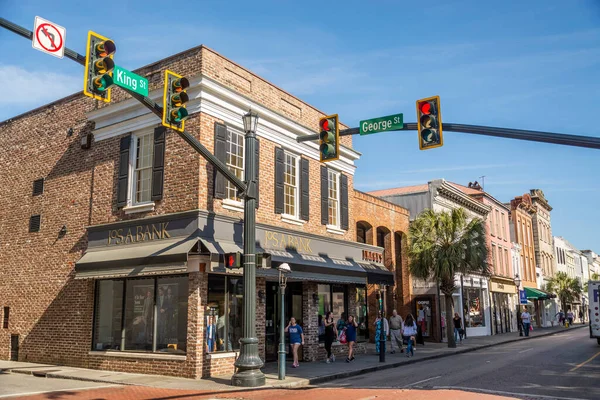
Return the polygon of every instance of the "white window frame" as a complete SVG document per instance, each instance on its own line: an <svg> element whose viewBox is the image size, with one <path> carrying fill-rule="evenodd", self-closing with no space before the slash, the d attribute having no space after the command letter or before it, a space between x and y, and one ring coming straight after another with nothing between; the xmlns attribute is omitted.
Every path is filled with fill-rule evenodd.
<svg viewBox="0 0 600 400"><path fill-rule="evenodd" d="M328 198L328 221L327 228L334 230L340 230L341 223L340 219L341 215L340 209L341 205L340 190L341 175L340 172L330 169L328 169L328 194L327 192ZM330 224L330 216L329 211L330 207L329 202L334 199L337 202L336 215L336 224ZM330 177L332 174L336 183L336 197L335 199L330 198L329 193L330 195Z"/></svg>
<svg viewBox="0 0 600 400"><path fill-rule="evenodd" d="M245 180L245 135L240 131L227 126L227 131L228 135L226 145L226 158L225 162L229 169L233 172L233 168L238 168L232 166L228 161L232 142L230 138L233 134L239 135L241 139L241 150L242 166L241 170L242 172L240 180L244 182ZM237 193L237 190L233 184L226 179L225 190L225 197L223 200L223 204L224 208L233 210L243 212L243 201L241 198L238 200L230 198L229 194L232 187Z"/></svg>
<svg viewBox="0 0 600 400"><path fill-rule="evenodd" d="M151 200L152 190L152 172L150 179L150 198L148 201L140 202L136 202L137 183L136 168L136 156L139 138L147 136L150 138L151 142L152 159L148 168L152 169L154 158L154 150L153 129L145 129L132 133L131 138L129 163L128 184L127 204L123 209L126 214L130 214L140 212L145 212L154 210L155 202Z"/></svg>
<svg viewBox="0 0 600 400"><path fill-rule="evenodd" d="M284 211L282 214L282 218L289 220L295 221L299 221L299 216L300 212L299 208L300 204L299 197L300 199L300 156L296 154L286 151L284 151L284 183L283 181L284 189L284 203L283 205ZM292 185L285 184L285 179L287 164L288 157L293 161L295 170L295 183L294 187L295 191L294 202L293 206L295 211L294 214L286 213L286 203L285 188L289 186L290 188Z"/></svg>

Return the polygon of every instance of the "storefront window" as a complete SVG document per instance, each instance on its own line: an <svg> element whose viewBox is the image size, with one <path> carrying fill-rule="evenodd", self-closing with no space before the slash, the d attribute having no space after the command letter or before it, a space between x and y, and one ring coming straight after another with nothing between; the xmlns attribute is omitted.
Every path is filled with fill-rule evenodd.
<svg viewBox="0 0 600 400"><path fill-rule="evenodd" d="M365 287L356 287L356 307L355 316L358 324L357 335L357 341L359 342L368 340L369 336L368 324L367 309L367 292Z"/></svg>
<svg viewBox="0 0 600 400"><path fill-rule="evenodd" d="M324 318L328 311L332 311L334 319L339 330L343 327L347 318L346 312L347 306L347 294L345 286L337 285L320 284L318 287L318 296L319 302L318 315L319 337L319 342L324 342L325 332Z"/></svg>
<svg viewBox="0 0 600 400"><path fill-rule="evenodd" d="M485 327L485 301L483 295L483 290L479 288L475 288L463 287L463 305L465 322L464 320L465 327L469 327L473 328L478 327Z"/></svg>
<svg viewBox="0 0 600 400"><path fill-rule="evenodd" d="M208 284L208 308L206 318L205 347L207 352L230 351L240 350L239 340L243 337L243 277L229 277L217 275L209 275Z"/></svg>
<svg viewBox="0 0 600 400"><path fill-rule="evenodd" d="M121 345L121 332L122 318L123 296L123 281L115 281L107 280L107 281L98 281L96 301L96 314L94 330L94 350L119 350Z"/></svg>
<svg viewBox="0 0 600 400"><path fill-rule="evenodd" d="M187 276L174 276L172 277L146 278L107 280L101 280L97 282L93 345L94 350L155 351L185 353L187 336L187 316L188 282ZM123 342L122 337L123 327L124 331Z"/></svg>

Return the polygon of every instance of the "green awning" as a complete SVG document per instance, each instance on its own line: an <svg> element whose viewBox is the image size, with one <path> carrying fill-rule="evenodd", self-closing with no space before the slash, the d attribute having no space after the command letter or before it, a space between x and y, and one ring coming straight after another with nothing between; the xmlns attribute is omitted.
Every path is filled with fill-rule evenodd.
<svg viewBox="0 0 600 400"><path fill-rule="evenodd" d="M525 287L525 291L526 293L527 299L540 300L545 300L550 298L549 294L534 288Z"/></svg>

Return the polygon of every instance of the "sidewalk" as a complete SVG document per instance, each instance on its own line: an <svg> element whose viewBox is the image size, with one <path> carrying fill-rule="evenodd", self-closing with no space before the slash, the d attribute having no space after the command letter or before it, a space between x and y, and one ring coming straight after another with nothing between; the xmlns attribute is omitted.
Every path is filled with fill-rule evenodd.
<svg viewBox="0 0 600 400"><path fill-rule="evenodd" d="M449 349L446 343L428 343L417 346L414 357L408 358L403 353L389 354L389 341L386 346L388 350L385 363L380 363L378 355L374 354L374 344L370 348L371 354L357 356L355 361L347 363L342 359L330 364L323 362L301 363L299 368L291 368L291 362L287 364L285 381L277 380L278 363L269 363L262 369L267 378L265 387L288 388L312 385L361 374L434 359L517 341L532 339L569 331L588 325L576 325L568 329L561 327L539 328L530 333L530 337L519 337L518 332L491 336L469 338L453 349ZM0 371L58 378L126 385L139 385L161 388L206 391L224 391L241 389L230 385L231 375L197 380L173 377L115 372L30 363L6 361L0 361Z"/></svg>

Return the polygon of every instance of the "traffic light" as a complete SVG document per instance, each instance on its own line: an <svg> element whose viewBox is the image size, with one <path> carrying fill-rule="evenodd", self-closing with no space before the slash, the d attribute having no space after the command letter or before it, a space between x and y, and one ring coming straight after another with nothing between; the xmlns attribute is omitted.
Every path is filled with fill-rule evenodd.
<svg viewBox="0 0 600 400"><path fill-rule="evenodd" d="M339 159L339 126L338 115L336 114L320 118L319 122L320 132L319 136L320 140L320 161L325 162L337 160Z"/></svg>
<svg viewBox="0 0 600 400"><path fill-rule="evenodd" d="M180 132L184 132L184 120L188 118L188 112L185 107L185 103L189 102L189 98L185 90L189 87L189 80L166 69L165 73L164 86L163 109L162 125Z"/></svg>
<svg viewBox="0 0 600 400"><path fill-rule="evenodd" d="M419 146L421 150L439 147L443 146L442 123L440 104L440 100L439 95L422 99L416 101L417 113L417 119L419 139Z"/></svg>
<svg viewBox="0 0 600 400"><path fill-rule="evenodd" d="M112 72L114 68L113 56L116 50L116 46L113 41L94 32L89 31L87 44L84 83L84 94L95 99L110 103L110 88L113 84Z"/></svg>
<svg viewBox="0 0 600 400"><path fill-rule="evenodd" d="M225 268L232 269L237 269L242 268L243 264L242 263L242 254L239 252L236 252L232 253L225 253L224 256L224 262Z"/></svg>

